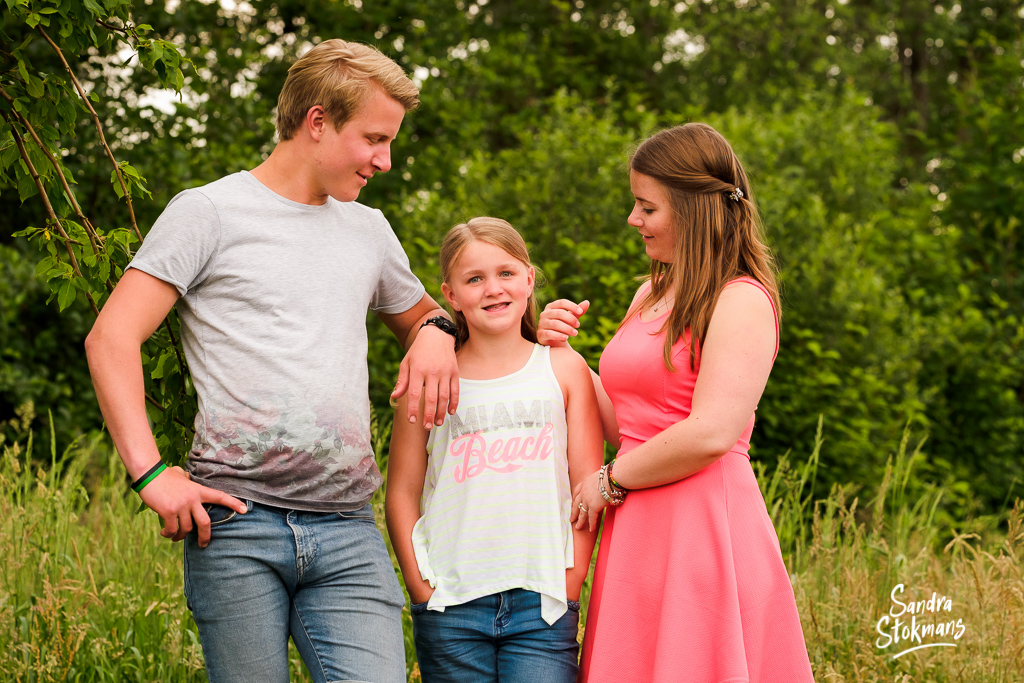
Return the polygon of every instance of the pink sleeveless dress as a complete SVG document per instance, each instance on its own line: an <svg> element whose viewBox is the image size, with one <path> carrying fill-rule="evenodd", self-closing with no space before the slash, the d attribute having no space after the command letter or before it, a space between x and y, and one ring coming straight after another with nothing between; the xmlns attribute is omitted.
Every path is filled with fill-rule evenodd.
<svg viewBox="0 0 1024 683"><path fill-rule="evenodd" d="M749 440L754 422L753 416L734 449L700 472L669 485L630 492L623 506L607 509L599 549L581 659L581 682L647 683L813 683L813 679L792 588L781 554L778 539L748 459ZM673 348L674 373L667 370L662 360L664 333L658 333L665 316L645 323L635 316L611 339L599 363L602 382L614 405L622 439L620 456L690 415L693 390L700 367L699 350L694 370L689 369L688 332ZM768 293L751 278L739 278L726 286L755 286Z"/></svg>

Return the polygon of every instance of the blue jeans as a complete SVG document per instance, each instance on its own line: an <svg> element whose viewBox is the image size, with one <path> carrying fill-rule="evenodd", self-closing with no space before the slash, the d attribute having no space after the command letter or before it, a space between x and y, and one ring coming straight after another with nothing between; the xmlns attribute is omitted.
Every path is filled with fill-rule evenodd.
<svg viewBox="0 0 1024 683"><path fill-rule="evenodd" d="M369 505L352 513L314 513L282 509L247 501L248 511L244 516L222 506L210 506L212 540L205 549L200 549L195 531L185 541L185 595L198 627L210 682L288 683L288 639L290 634L314 681L356 681L376 683L403 683L406 679L401 613L405 600Z"/></svg>
<svg viewBox="0 0 1024 683"><path fill-rule="evenodd" d="M578 642L579 603L570 601L570 609L551 626L541 618L540 596L537 592L514 589L445 608L444 612L426 610L427 603L414 604L412 608L415 646L424 683L474 683L478 682L523 683L573 683L578 672Z"/></svg>

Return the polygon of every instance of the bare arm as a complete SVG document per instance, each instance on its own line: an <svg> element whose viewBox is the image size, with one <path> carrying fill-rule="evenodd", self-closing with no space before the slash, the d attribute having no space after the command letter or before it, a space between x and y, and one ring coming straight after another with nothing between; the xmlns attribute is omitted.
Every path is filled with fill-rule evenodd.
<svg viewBox="0 0 1024 683"><path fill-rule="evenodd" d="M769 376L776 346L776 325L773 307L762 291L750 285L737 285L724 289L715 308L702 351L700 370L695 387L690 415L618 459L614 468L615 480L628 490L664 485L688 477L718 460L735 445L755 410ZM596 472L574 490L574 505L582 502L585 507L603 509L607 504L599 493L598 476Z"/></svg>
<svg viewBox="0 0 1024 683"><path fill-rule="evenodd" d="M178 298L178 293L174 286L135 269L129 269L118 283L96 321L85 343L88 362L101 410L116 448L132 479L137 479L161 459L146 416L140 347L160 324ZM146 505L158 513L164 523L163 536L176 541L185 537L193 528L193 519L199 528L200 546L209 543L209 518L202 506L206 502L227 506L244 513L247 507L240 501L219 491L193 483L181 468L175 467L164 471L142 490L141 496Z"/></svg>
<svg viewBox="0 0 1024 683"><path fill-rule="evenodd" d="M425 294L420 302L407 311L397 314L381 313L377 315L403 345L407 352L401 364L398 381L391 396L394 400L408 393L409 403L406 414L408 422L416 422L420 408L424 417L424 428L429 430L434 424L442 425L447 413L454 414L457 408L459 395L458 369L454 351L454 338L433 326L421 327L427 319L437 316L449 317L429 295Z"/></svg>
<svg viewBox="0 0 1024 683"><path fill-rule="evenodd" d="M748 283L724 288L716 306L702 350L700 370L695 387L690 415L627 454L615 464L615 479L627 489L654 487L676 481L696 473L714 462L730 450L741 436L756 408L771 370L776 344L776 324L772 305L762 291Z"/></svg>
<svg viewBox="0 0 1024 683"><path fill-rule="evenodd" d="M589 475L601 466L603 459L603 445L599 425L601 418L590 370L585 361L575 352L567 348L552 349L552 364L566 400L566 419L568 430L568 461L570 484L572 490ZM596 538L596 524L586 529L573 527L574 557L574 568L566 570L567 594L569 599L577 600L589 569Z"/></svg>
<svg viewBox="0 0 1024 683"><path fill-rule="evenodd" d="M385 510L388 533L400 565L407 591L413 604L427 602L434 590L421 576L412 543L412 530L421 515L420 504L427 464L426 446L428 433L417 425L397 418L407 411L408 397L401 397L396 408L387 472Z"/></svg>
<svg viewBox="0 0 1024 683"><path fill-rule="evenodd" d="M596 393L604 439L608 443L617 449L621 444L621 439L613 405L607 393L604 388L599 375L591 369L590 371L591 379Z"/></svg>
<svg viewBox="0 0 1024 683"><path fill-rule="evenodd" d="M578 304L562 298L548 304L540 316L538 331L539 343L555 348L568 346L568 338L577 335L581 317L589 310L590 302L584 301ZM619 431L612 404L602 385L599 375L591 370L590 372L600 411L600 415L605 441L617 448L620 444Z"/></svg>

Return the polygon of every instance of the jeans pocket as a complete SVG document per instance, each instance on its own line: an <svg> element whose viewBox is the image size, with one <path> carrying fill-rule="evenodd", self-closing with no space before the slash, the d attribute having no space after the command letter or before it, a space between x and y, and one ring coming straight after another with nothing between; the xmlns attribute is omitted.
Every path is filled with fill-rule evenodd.
<svg viewBox="0 0 1024 683"><path fill-rule="evenodd" d="M366 520L375 522L374 512L371 505L368 504L356 510L336 513L339 518L346 520Z"/></svg>
<svg viewBox="0 0 1024 683"><path fill-rule="evenodd" d="M203 507L210 519L210 526L211 528L223 525L233 520L238 516L238 512L232 508L212 503L204 503ZM252 502L244 499L248 511L252 511Z"/></svg>

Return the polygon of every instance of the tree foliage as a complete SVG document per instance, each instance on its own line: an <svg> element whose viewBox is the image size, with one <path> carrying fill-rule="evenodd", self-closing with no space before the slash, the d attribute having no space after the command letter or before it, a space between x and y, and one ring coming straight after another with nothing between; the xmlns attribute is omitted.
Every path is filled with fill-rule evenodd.
<svg viewBox="0 0 1024 683"><path fill-rule="evenodd" d="M822 479L874 484L909 423L915 434L929 434L923 466L955 493L949 504L970 507L974 495L995 508L1024 477L1024 335L1020 235L1024 146L1022 12L1016 1L872 0L643 0L408 1L252 0L229 9L207 2L154 3L3 0L9 9L3 24L0 207L17 233L0 254L25 285L4 313L2 392L40 404L73 395L75 404L89 404L81 358L51 343L32 345L26 330L81 332L107 292L159 211L176 192L259 163L273 145L273 106L291 61L312 43L335 35L376 45L398 60L422 85L422 108L407 118L393 152L395 169L367 187L361 201L382 208L404 241L419 275L436 291L438 238L454 223L480 213L504 216L525 233L546 279L541 295L595 301L577 346L594 365L644 271L641 247L625 224L629 201L624 162L632 145L656 127L703 119L724 131L748 167L782 271L784 309L782 351L759 409L756 455L770 462L788 450L811 451L819 415L825 415ZM167 457L184 454L192 398L183 363L174 352L174 316L146 348L149 395L168 409L153 413ZM400 351L381 326L373 326L370 369L373 399L383 410ZM25 279L36 266L54 302L46 309ZM91 94L89 109L67 75L70 68ZM96 412L74 414L73 425L93 426ZM50 311L67 306L60 324ZM65 374L32 369L61 366ZM43 208L41 186L54 211Z"/></svg>
<svg viewBox="0 0 1024 683"><path fill-rule="evenodd" d="M49 286L48 303L55 301L60 312L82 298L96 316L142 239L131 199L150 196L141 173L127 161L117 159L106 139L110 129L93 105L101 100L97 81L80 80L79 58L103 50L116 55L123 50L139 61L140 67L154 73L163 87L179 89L183 83L181 55L173 44L144 36L151 27L134 23L130 14L130 3L112 0L101 6L96 0L47 2L8 0L3 29L3 69L0 73L0 177L6 193L13 189L22 205L29 199L43 209L37 223L12 231L13 238L24 238L38 248L34 275ZM156 421L157 444L163 449L184 453L189 435L185 427L196 406L177 339L176 321L172 315L143 351L147 401L165 415ZM94 165L106 166L111 193L126 210L116 223L98 220L81 207L76 178L64 160L79 143ZM95 137L76 140L81 127L94 125ZM15 356L17 348L5 344L4 356Z"/></svg>

